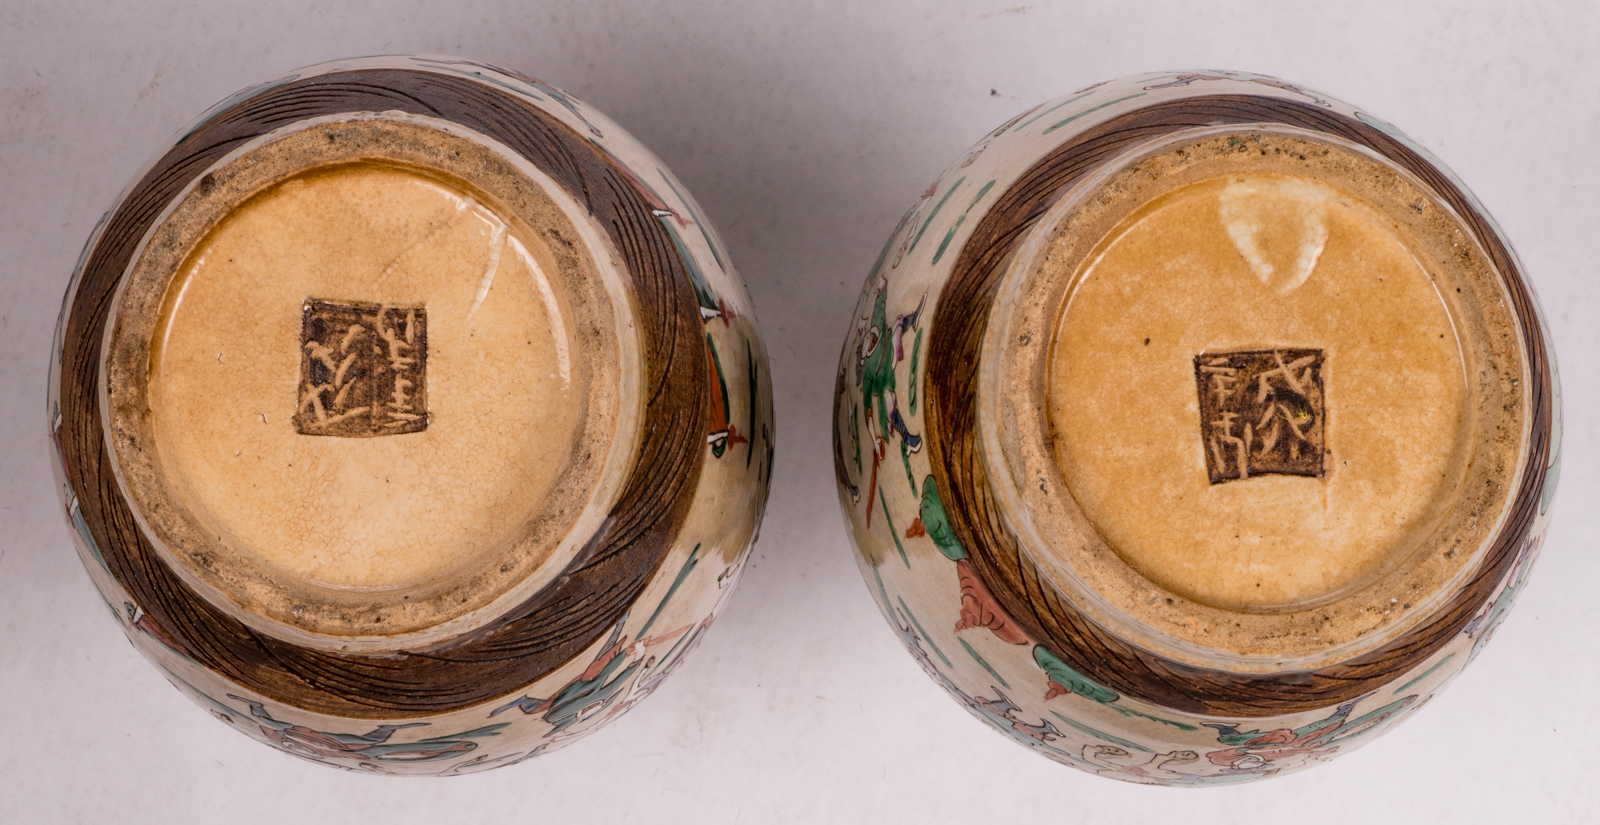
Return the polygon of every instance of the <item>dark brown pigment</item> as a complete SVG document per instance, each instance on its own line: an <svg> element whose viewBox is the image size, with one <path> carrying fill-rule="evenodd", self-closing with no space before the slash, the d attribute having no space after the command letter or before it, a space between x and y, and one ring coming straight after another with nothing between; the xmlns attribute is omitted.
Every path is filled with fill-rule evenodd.
<svg viewBox="0 0 1600 825"><path fill-rule="evenodd" d="M1194 359L1200 410L1201 434L1210 482L1216 484L1268 474L1322 477L1324 473L1324 398L1322 382L1323 352L1312 348L1201 354Z"/></svg>
<svg viewBox="0 0 1600 825"><path fill-rule="evenodd" d="M304 305L301 340L301 381L294 423L299 434L319 436L370 437L420 432L427 428L426 379L427 340L425 307L401 307L308 299Z"/></svg>

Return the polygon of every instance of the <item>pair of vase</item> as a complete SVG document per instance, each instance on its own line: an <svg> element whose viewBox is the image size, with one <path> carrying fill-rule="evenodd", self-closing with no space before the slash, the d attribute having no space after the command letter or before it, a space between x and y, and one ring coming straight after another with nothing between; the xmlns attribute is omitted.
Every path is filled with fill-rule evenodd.
<svg viewBox="0 0 1600 825"><path fill-rule="evenodd" d="M649 694L701 640L730 596L759 527L773 466L771 374L751 303L717 232L666 166L603 114L538 79L463 60L385 57L319 65L238 94L209 111L136 179L94 230L69 286L53 352L49 405L60 492L81 558L124 632L181 692L246 734L311 761L363 772L454 776L547 754L616 717ZM1205 72L1132 76L1041 104L996 128L931 185L896 228L867 278L838 366L832 451L841 503L870 592L921 668L984 722L1051 759L1106 776L1149 784L1217 785L1288 773L1355 748L1417 710L1473 658L1503 618L1537 554L1558 469L1559 399L1548 334L1510 246L1473 196L1434 158L1385 122L1321 94L1256 74Z"/></svg>

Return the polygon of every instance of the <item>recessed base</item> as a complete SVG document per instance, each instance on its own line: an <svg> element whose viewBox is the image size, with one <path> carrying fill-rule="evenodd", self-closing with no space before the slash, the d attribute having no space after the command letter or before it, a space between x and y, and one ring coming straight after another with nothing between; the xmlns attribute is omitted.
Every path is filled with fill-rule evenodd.
<svg viewBox="0 0 1600 825"><path fill-rule="evenodd" d="M1452 212L1408 175L1354 147L1286 127L1192 129L1108 163L1042 218L1008 273L985 351L980 424L1007 510L1016 518L1030 556L1098 622L1154 651L1196 664L1246 671L1274 671L1351 658L1414 625L1470 571L1504 506L1524 427L1523 365L1513 319L1496 273Z"/></svg>
<svg viewBox="0 0 1600 825"><path fill-rule="evenodd" d="M1048 398L1057 459L1072 494L1109 545L1130 565L1163 587L1210 606L1235 610L1284 610L1314 604L1374 581L1428 536L1457 498L1472 433L1458 333L1431 277L1379 213L1349 193L1312 177L1234 173L1179 187L1149 203L1115 228L1079 273L1055 328ZM1280 167L1253 153L1253 166Z"/></svg>
<svg viewBox="0 0 1600 825"><path fill-rule="evenodd" d="M434 642L481 624L559 575L615 498L619 465L632 452L638 412L623 405L629 348L627 298L590 218L541 175L485 140L418 118L380 116L309 123L267 136L221 162L158 223L123 288L108 341L106 406L120 476L137 512L182 576L245 621L299 642L343 649L395 649Z"/></svg>

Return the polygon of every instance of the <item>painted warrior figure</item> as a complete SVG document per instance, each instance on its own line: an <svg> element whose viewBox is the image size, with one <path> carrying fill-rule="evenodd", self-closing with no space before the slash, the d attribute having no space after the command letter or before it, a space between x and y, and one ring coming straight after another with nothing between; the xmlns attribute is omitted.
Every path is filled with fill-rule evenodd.
<svg viewBox="0 0 1600 825"><path fill-rule="evenodd" d="M875 454L881 460L887 438L898 431L908 452L918 452L921 446L921 437L909 433L898 407L896 392L895 366L904 358L903 336L905 331L917 325L926 299L912 313L898 316L892 326L887 321L886 298L887 279L878 282L872 315L858 345L857 364L857 382L862 386L868 428L873 440Z"/></svg>
<svg viewBox="0 0 1600 825"><path fill-rule="evenodd" d="M868 514L869 521L877 486L878 469L887 452L887 440L896 432L900 434L902 459L908 461L909 454L920 451L922 438L909 432L898 406L895 372L896 366L904 357L903 337L907 329L915 328L925 305L925 296L914 312L898 316L892 326L887 320L886 297L887 279L880 279L874 289L876 296L870 320L861 331L856 354L856 379L863 392L864 416L872 443L872 475L868 493ZM907 462L907 475L911 472Z"/></svg>

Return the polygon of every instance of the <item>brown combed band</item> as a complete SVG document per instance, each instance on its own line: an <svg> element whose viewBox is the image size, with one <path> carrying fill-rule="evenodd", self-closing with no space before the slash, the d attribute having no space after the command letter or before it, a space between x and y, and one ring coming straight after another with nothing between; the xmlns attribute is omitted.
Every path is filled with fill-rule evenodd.
<svg viewBox="0 0 1600 825"><path fill-rule="evenodd" d="M358 718L405 718L453 711L513 693L579 654L621 619L669 552L687 516L703 464L708 404L702 324L684 264L641 191L602 151L561 122L511 94L461 77L396 68L333 73L289 82L258 93L209 119L164 155L119 204L87 260L62 339L60 440L66 472L91 533L113 575L192 660L260 694L306 710ZM101 347L112 297L141 240L168 204L221 157L258 136L308 118L337 113L397 111L449 120L500 141L545 173L595 216L620 258L637 302L644 407L638 460L604 525L554 582L487 627L420 653L342 654L297 646L250 629L191 591L158 557L119 491L102 430L97 390Z"/></svg>
<svg viewBox="0 0 1600 825"><path fill-rule="evenodd" d="M1375 691L1426 660L1463 629L1508 572L1539 510L1552 429L1551 373L1532 300L1513 256L1460 189L1414 151L1375 127L1307 103L1247 95L1215 95L1155 104L1106 121L1065 142L1022 174L971 233L943 290L933 320L925 379L930 400L925 414L931 464L951 525L988 588L1023 630L1081 674L1127 696L1190 713L1250 718L1326 708ZM1192 666L1161 657L1108 633L1061 595L1017 544L993 498L976 435L979 356L989 313L1016 246L1071 186L1128 148L1180 130L1231 124L1280 124L1334 135L1370 149L1418 177L1460 216L1503 277L1520 325L1532 383L1529 389L1530 437L1520 485L1510 503L1504 525L1478 570L1434 615L1400 638L1357 658L1315 670L1260 674L1238 674Z"/></svg>

